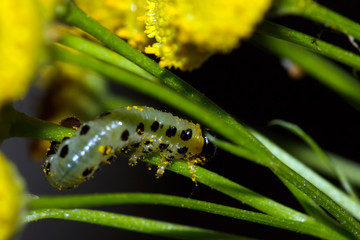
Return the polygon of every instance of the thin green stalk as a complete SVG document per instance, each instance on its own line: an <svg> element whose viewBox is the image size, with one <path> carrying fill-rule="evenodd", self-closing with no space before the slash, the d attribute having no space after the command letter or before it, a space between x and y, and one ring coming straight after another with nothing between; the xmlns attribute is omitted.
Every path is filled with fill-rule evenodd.
<svg viewBox="0 0 360 240"><path fill-rule="evenodd" d="M100 73L125 85L131 87L173 106L201 121L214 130L235 143L243 147L259 153L262 157L261 160L273 171L286 179L317 202L328 211L353 234L360 239L360 225L347 213L330 198L322 193L309 182L284 164L278 159L270 153L268 149L249 133L245 128L241 131L237 128L233 128L225 121L194 102L168 88L146 80L135 75L86 56L73 53L58 46L55 50L58 59L84 67L89 68Z"/></svg>
<svg viewBox="0 0 360 240"><path fill-rule="evenodd" d="M215 173L198 166L196 166L196 181L225 194L235 199L256 209L273 216L302 222L311 221L311 218L305 214L301 213L264 196L226 178ZM192 176L188 168L188 164L184 161L174 161L171 165L166 168L169 170L175 172L191 179ZM157 166L161 163L161 157L154 155L141 160L147 163Z"/></svg>
<svg viewBox="0 0 360 240"><path fill-rule="evenodd" d="M303 130L298 126L292 123L284 121L284 120L275 119L270 122L271 125L278 125L292 132L299 137L311 147L319 156L321 160L327 164L338 178L343 187L348 193L355 201L359 202L358 198L355 192L346 177L342 171L331 158L329 158L326 154L316 142Z"/></svg>
<svg viewBox="0 0 360 240"><path fill-rule="evenodd" d="M326 164L325 164L320 160L318 155L308 147L302 144L287 140L286 142L281 142L281 146L294 156L296 157L312 168L325 174L332 177L336 177L330 167ZM342 169L342 171L346 176L350 183L360 188L360 164L338 155L327 151L326 152L327 155L336 162L336 166Z"/></svg>
<svg viewBox="0 0 360 240"><path fill-rule="evenodd" d="M264 136L257 132L252 129L252 134L254 135L279 158L283 162L292 169L293 169L303 177L303 178L308 179L322 192L323 192L332 198L336 202L358 219L360 219L360 205L328 181L303 164L299 161L272 142ZM355 174L359 174L358 172Z"/></svg>
<svg viewBox="0 0 360 240"><path fill-rule="evenodd" d="M148 79L152 81L161 81L155 77L135 64L124 57L109 49L94 42L92 42L83 38L67 34L58 41L62 44L94 57L105 62L112 64L120 68L127 70L144 78Z"/></svg>
<svg viewBox="0 0 360 240"><path fill-rule="evenodd" d="M308 214L329 227L333 229L338 229L339 232L344 229L339 229L340 225L332 218L314 201L305 194L291 184L283 178L279 177L279 178L283 183L290 191L299 202L303 208Z"/></svg>
<svg viewBox="0 0 360 240"><path fill-rule="evenodd" d="M158 194L130 193L112 193L108 194L93 194L77 196L43 196L31 199L31 209L50 208L68 208L87 207L102 206L120 204L152 204L172 206L177 207L191 209L233 218L257 223L303 233L326 239L349 239L348 234L344 236L341 230L335 228L336 231L314 220L302 222L285 219L254 212L221 205L192 199L168 195Z"/></svg>
<svg viewBox="0 0 360 240"><path fill-rule="evenodd" d="M196 181L197 181L221 192L271 215L285 217L292 220L307 221L308 216L300 213L296 213L296 211L280 205L272 200L264 197L259 194L254 192L223 177L200 167L196 167ZM291 172L291 170L284 165L278 165L276 174L285 179L306 194L312 199L316 201L334 216L336 211L338 213L342 216L335 216L335 217L343 226L346 229L358 239L359 239L358 223L339 206L328 197L324 195L319 190L313 191L314 186L308 186L312 183L310 183L293 171L290 178L286 173L286 170ZM191 174L188 170L186 162L180 161L175 161L168 169L182 175L191 178ZM154 165L159 165L162 160L158 157L154 157L150 158L147 158L141 161L150 163ZM298 178L302 179L299 184ZM297 185L302 183L302 186Z"/></svg>
<svg viewBox="0 0 360 240"><path fill-rule="evenodd" d="M233 216L229 207L214 204L191 199L187 199L179 197L156 194L140 194L135 193L131 194L112 194L90 195L94 197L94 200L86 196L76 196L70 197L66 196L60 197L41 197L31 201L31 209L46 208L63 208L82 207L106 205L110 204L129 203L133 204L142 203L154 203L181 207L209 212L217 214L225 214L224 216L234 217L239 218L246 215L247 211L234 208ZM281 219L312 224L314 219L302 213L298 212L250 190L223 177L199 167L198 166L197 181L205 184L210 187L220 191L236 199L265 213L269 214L277 219ZM184 176L190 176L187 163L183 161L177 161L168 169ZM143 161L155 165L160 163L160 159L157 155ZM75 201L70 203L69 198ZM224 213L219 213L222 208ZM258 212L259 216L265 215ZM248 217L243 220L250 220ZM223 185L223 189L221 189L220 185ZM252 215L253 212L248 212Z"/></svg>
<svg viewBox="0 0 360 240"><path fill-rule="evenodd" d="M333 222L329 221L326 215L318 205L314 201L301 191L293 186L293 185L283 178L278 176L280 179L288 188L298 200L304 208L308 214L328 224L333 225ZM256 156L249 155L246 151L237 146L225 141L219 140L211 136L208 138L220 148L224 150L234 154L234 155L248 159L252 159L253 161L257 161ZM276 150L273 148L268 148L271 150ZM278 156L280 160L281 160L281 156ZM294 170L297 171L296 167Z"/></svg>
<svg viewBox="0 0 360 240"><path fill-rule="evenodd" d="M277 146L269 140L260 134L254 131L251 132L264 143L279 159L296 172L301 175L304 179L308 179L313 184L320 190L330 196L332 196L333 200L353 214L356 218L360 219L360 205L354 201L341 191L313 171L309 168L302 164L283 150ZM211 141L215 143L219 147L238 156L247 158L247 156L243 154L243 150L237 146L232 144L215 138L211 138ZM274 173L278 175L279 171L277 171Z"/></svg>
<svg viewBox="0 0 360 240"><path fill-rule="evenodd" d="M349 35L360 41L360 24L357 23L311 0L275 0L272 7L271 14L276 16L289 15L296 15L319 22L334 29Z"/></svg>
<svg viewBox="0 0 360 240"><path fill-rule="evenodd" d="M30 211L25 218L25 222L30 222L42 219L59 219L76 221L95 224L133 231L171 238L178 239L250 239L248 238L234 235L205 229L159 221L136 217L93 210L83 209L74 209L70 210L56 209L41 209L39 210Z"/></svg>
<svg viewBox="0 0 360 240"><path fill-rule="evenodd" d="M359 219L360 206L357 203L353 201L345 194L329 183L314 172L310 169L307 169L306 167L279 148L264 137L257 133L253 132L271 151L275 153L277 157L287 165L281 165L273 166L265 165L274 171L274 173L282 179L288 181L303 192L307 194L309 197L317 202L331 213L331 211L344 211L338 206L335 205L333 201L328 198L327 203L331 206L324 206L324 203L316 201L316 195L321 195L321 191L325 193L332 197L337 203L346 209ZM309 179L316 188L321 190L313 192L314 195L310 195L306 185L306 181L303 181L304 186L294 185L294 183L298 184L296 179L292 179L297 178L296 174L291 174L292 178L288 178L286 172L289 170L287 166L289 166L294 169L297 174L305 179ZM221 148L223 148L228 151L232 153L241 157L245 157L242 154L242 150L238 151L236 150L237 146L216 139L211 140ZM274 163L270 163L274 165Z"/></svg>
<svg viewBox="0 0 360 240"><path fill-rule="evenodd" d="M257 132L252 129L252 133L259 139L283 162L292 169L301 175L303 178L308 179L320 190L330 196L332 196L332 199L345 209L354 215L358 219L360 219L360 205L354 201L348 196L343 192L309 168L283 150L264 136ZM237 146L227 142L217 139L211 139L217 146L238 156L243 157L242 150L238 151ZM359 174L358 172L355 174Z"/></svg>
<svg viewBox="0 0 360 240"><path fill-rule="evenodd" d="M328 57L332 59L347 65L355 69L360 70L360 56L349 51L347 51L339 47L316 38L297 31L265 20L262 24L257 27L256 31L261 33L265 35L268 35L303 46L310 50L314 52Z"/></svg>
<svg viewBox="0 0 360 240"><path fill-rule="evenodd" d="M61 142L64 137L71 136L75 133L75 130L58 125L45 121L35 118L29 116L16 110L12 106L8 106L1 109L0 118L0 123L1 128L0 135L0 139L15 137L23 137L36 138L46 140L57 141Z"/></svg>
<svg viewBox="0 0 360 240"><path fill-rule="evenodd" d="M289 42L272 37L267 36L256 32L251 40L256 46L263 48L279 56L287 58L295 63L316 79L334 91L359 105L360 103L360 84L356 79L335 64L324 58L308 51L305 49Z"/></svg>

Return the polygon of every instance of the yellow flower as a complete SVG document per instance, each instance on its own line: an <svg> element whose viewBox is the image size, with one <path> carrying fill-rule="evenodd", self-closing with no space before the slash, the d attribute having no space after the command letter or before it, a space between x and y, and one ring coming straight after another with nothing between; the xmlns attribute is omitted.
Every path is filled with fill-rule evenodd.
<svg viewBox="0 0 360 240"><path fill-rule="evenodd" d="M0 41L0 50L1 54L0 67L0 74L1 78L0 85L0 106L11 101L13 99L17 99L23 97L33 77L37 67L42 43L41 20L36 2L32 0L28 0L24 1L20 0L0 0L0 7L1 11L0 18L0 26L1 30Z"/></svg>
<svg viewBox="0 0 360 240"><path fill-rule="evenodd" d="M167 66L179 68L183 70L190 70L200 66L210 55L217 52L226 53L237 47L240 40L251 36L256 24L262 20L266 11L270 6L272 0L230 0L226 1L210 0L147 0L146 31L149 37L156 39L156 43L144 50L148 53L152 53L159 57L161 66Z"/></svg>
<svg viewBox="0 0 360 240"><path fill-rule="evenodd" d="M145 35L144 31L145 25L143 21L139 21L145 13L146 0L99 0L95 1L81 0L75 0L76 4L85 12L104 26L122 38L128 39L129 44L138 49L143 50L145 46L153 42Z"/></svg>
<svg viewBox="0 0 360 240"><path fill-rule="evenodd" d="M0 152L0 239L10 239L12 235L16 232L21 225L25 210L24 206L25 206L24 184L17 171L15 167L6 160L4 156Z"/></svg>

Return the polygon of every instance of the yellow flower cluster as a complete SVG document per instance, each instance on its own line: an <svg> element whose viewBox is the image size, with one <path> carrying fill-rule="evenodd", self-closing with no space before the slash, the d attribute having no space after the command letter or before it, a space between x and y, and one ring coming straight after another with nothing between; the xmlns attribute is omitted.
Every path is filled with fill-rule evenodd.
<svg viewBox="0 0 360 240"><path fill-rule="evenodd" d="M199 67L207 57L216 52L227 53L238 46L240 39L248 38L252 33L256 24L262 20L266 11L270 6L272 0L230 0L226 1L210 0L147 0L148 4L146 18L146 32L148 36L156 38L156 43L146 49L146 53L153 53L161 59L160 66L173 66L185 70L189 70Z"/></svg>
<svg viewBox="0 0 360 240"><path fill-rule="evenodd" d="M230 0L226 1L210 0L109 0L90 1L83 0L75 0L79 7L103 25L119 36L128 40L131 45L142 51L146 45L145 53L155 54L160 60L160 66L174 67L183 70L191 70L198 67L210 56L215 53L227 53L238 46L241 39L250 37L255 27L263 18L266 11L271 6L271 0Z"/></svg>
<svg viewBox="0 0 360 240"><path fill-rule="evenodd" d="M9 163L0 152L0 239L9 239L16 231L22 222L22 218L24 213L24 203L25 199L24 190L24 185L22 180L18 174L14 166Z"/></svg>

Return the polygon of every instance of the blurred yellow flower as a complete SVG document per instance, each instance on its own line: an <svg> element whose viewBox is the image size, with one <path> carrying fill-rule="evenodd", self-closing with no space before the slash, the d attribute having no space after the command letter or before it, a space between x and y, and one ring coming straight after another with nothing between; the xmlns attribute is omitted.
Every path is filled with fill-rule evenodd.
<svg viewBox="0 0 360 240"><path fill-rule="evenodd" d="M1 78L0 85L0 106L11 101L13 99L17 99L23 97L33 77L38 64L42 43L41 18L38 9L37 3L33 0L28 0L24 1L20 0L0 0L0 7L1 11L0 18L1 33L0 38L0 50L1 54L0 67L0 74Z"/></svg>
<svg viewBox="0 0 360 240"><path fill-rule="evenodd" d="M76 4L85 12L104 26L122 38L127 39L129 44L142 51L146 45L150 44L153 41L147 37L144 32L145 25L143 21L139 21L145 14L146 0L99 0L95 1L81 0L75 0Z"/></svg>
<svg viewBox="0 0 360 240"><path fill-rule="evenodd" d="M20 177L15 167L11 163L6 160L4 156L0 152L0 239L10 239L13 234L15 234L22 222L23 217L25 212L25 204L24 185L23 181Z"/></svg>
<svg viewBox="0 0 360 240"><path fill-rule="evenodd" d="M210 0L147 0L146 29L145 33L150 37L156 39L156 43L151 46L146 48L146 52L154 54L160 58L160 65L178 68L182 70L191 70L200 66L204 60L212 54L217 52L226 53L237 47L240 40L251 36L256 24L262 20L266 11L271 6L271 0L230 0L226 1Z"/></svg>
<svg viewBox="0 0 360 240"><path fill-rule="evenodd" d="M60 6L62 3L63 1L65 4L65 0L34 0L39 3L39 5L42 17L46 20L49 21L53 20L55 13L55 11L56 7Z"/></svg>

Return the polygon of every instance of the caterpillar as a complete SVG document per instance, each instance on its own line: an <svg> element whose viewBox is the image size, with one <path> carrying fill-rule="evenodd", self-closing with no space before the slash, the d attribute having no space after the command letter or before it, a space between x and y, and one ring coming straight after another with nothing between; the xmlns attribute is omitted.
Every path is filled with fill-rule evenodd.
<svg viewBox="0 0 360 240"><path fill-rule="evenodd" d="M160 111L149 107L142 107L135 106L131 107L124 107L108 112L103 113L91 121L81 124L72 117L62 122L63 126L78 128L75 135L69 138L64 138L62 142L52 142L44 164L44 172L49 183L53 186L59 189L68 189L74 187L87 180L99 169L100 165L106 163L114 158L119 154L130 154L129 165L135 165L138 159L151 152L159 152L162 158L156 173L156 177L162 176L166 168L171 162L175 158L187 160L192 177L195 182L195 164L203 164L206 160L215 154L216 148L209 140L206 134L206 130L202 130L199 125L165 112Z"/></svg>

